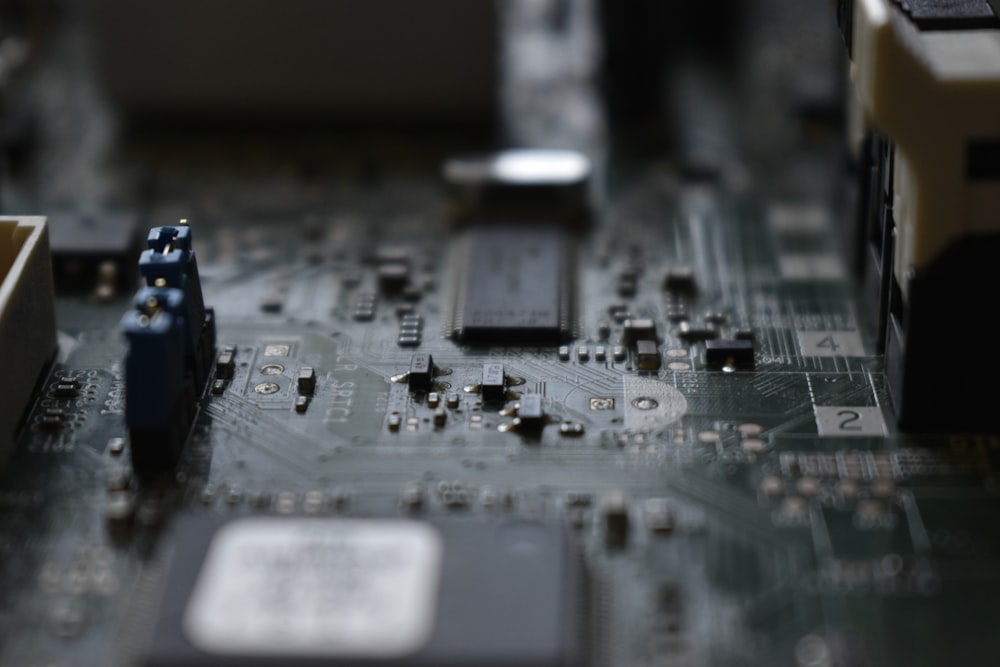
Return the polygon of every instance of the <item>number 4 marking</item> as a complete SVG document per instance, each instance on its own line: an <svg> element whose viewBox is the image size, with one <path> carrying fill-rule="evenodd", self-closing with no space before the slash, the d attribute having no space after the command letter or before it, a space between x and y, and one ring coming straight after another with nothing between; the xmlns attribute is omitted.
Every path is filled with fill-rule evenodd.
<svg viewBox="0 0 1000 667"><path fill-rule="evenodd" d="M864 346L859 333L855 330L842 330L828 331L796 331L801 355L805 357L832 357L836 356L849 357L856 357L865 356Z"/></svg>
<svg viewBox="0 0 1000 667"><path fill-rule="evenodd" d="M816 343L816 347L823 348L829 348L831 352L836 352L841 346L837 344L837 343L833 336L829 335L824 338Z"/></svg>

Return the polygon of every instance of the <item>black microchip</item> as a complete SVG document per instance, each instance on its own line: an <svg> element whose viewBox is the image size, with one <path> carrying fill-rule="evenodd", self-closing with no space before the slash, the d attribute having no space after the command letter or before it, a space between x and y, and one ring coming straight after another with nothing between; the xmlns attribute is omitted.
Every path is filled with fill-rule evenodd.
<svg viewBox="0 0 1000 667"><path fill-rule="evenodd" d="M555 344L573 337L573 281L571 277L572 264L568 239L564 232L554 227L511 226L483 227L472 230L466 239L464 272L461 276L452 323L453 336L464 343L498 345Z"/></svg>
<svg viewBox="0 0 1000 667"><path fill-rule="evenodd" d="M408 385L411 390L421 390L425 391L430 389L432 385L433 373L433 361L431 355L427 353L415 353L411 358L410 369L408 375Z"/></svg>
<svg viewBox="0 0 1000 667"><path fill-rule="evenodd" d="M647 340L640 340L635 344L636 356L636 364L639 370L644 371L651 371L658 370L661 365L661 360L657 344L653 341Z"/></svg>
<svg viewBox="0 0 1000 667"><path fill-rule="evenodd" d="M501 402L505 400L506 396L506 386L503 365L499 363L486 363L483 367L480 391L483 400L489 402Z"/></svg>
<svg viewBox="0 0 1000 667"><path fill-rule="evenodd" d="M537 428L543 426L545 415L540 394L523 394L519 400L517 411L518 426L523 427Z"/></svg>
<svg viewBox="0 0 1000 667"><path fill-rule="evenodd" d="M717 366L732 365L746 367L754 367L754 340L742 339L721 339L719 340L708 340L705 344L705 361L710 366Z"/></svg>
<svg viewBox="0 0 1000 667"><path fill-rule="evenodd" d="M446 667L485 665L500 667L569 667L581 664L584 637L586 580L576 544L563 524L511 519L480 521L441 520L430 523L406 519L367 519L280 517L246 517L227 522L202 517L182 519L173 537L174 549L157 618L136 618L137 627L152 628L140 665L150 667ZM414 622L423 628L413 643L399 639L413 631ZM224 616L205 615L217 607L230 609ZM393 585L380 584L380 576L393 578ZM411 611L398 613L395 602Z"/></svg>

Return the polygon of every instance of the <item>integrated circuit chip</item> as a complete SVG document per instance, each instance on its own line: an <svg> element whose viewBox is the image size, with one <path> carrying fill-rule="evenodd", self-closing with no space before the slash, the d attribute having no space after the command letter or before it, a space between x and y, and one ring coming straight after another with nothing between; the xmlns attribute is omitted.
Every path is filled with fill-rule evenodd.
<svg viewBox="0 0 1000 667"><path fill-rule="evenodd" d="M507 345L555 344L573 337L575 326L573 319L574 281L572 277L573 264L568 236L557 227L505 225L474 228L463 240L464 264L459 276L450 333L461 342L471 344Z"/></svg>
<svg viewBox="0 0 1000 667"><path fill-rule="evenodd" d="M175 537L176 548L155 628L143 662L144 667L291 666L355 667L372 663L389 667L438 667L488 664L506 667L570 667L580 664L585 583L578 553L563 524L518 520L424 522L406 519L247 517L227 522L201 518L182 521Z"/></svg>

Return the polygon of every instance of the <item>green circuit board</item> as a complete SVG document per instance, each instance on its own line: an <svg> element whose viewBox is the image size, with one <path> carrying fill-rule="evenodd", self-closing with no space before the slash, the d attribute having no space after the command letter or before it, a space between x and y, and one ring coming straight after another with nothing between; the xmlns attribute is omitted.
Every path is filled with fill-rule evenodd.
<svg viewBox="0 0 1000 667"><path fill-rule="evenodd" d="M528 229L501 222L458 223L440 172L444 158L479 146L463 133L379 133L376 140L333 130L247 137L238 130L102 139L111 121L72 68L74 27L60 32L61 46L33 82L49 144L31 175L8 180L5 206L70 220L81 197L126 216L138 230L190 220L205 299L217 322L216 360L177 469L151 478L131 471L122 315L133 306L134 288L56 292L59 352L36 393L0 482L0 664L32 666L300 664L270 658L150 662L150 639L161 627L160 601L175 582L192 524L227 525L247 518L481 523L534 522L564 530L581 563L577 654L587 667L706 665L991 665L999 654L996 601L1000 591L1000 435L902 434L892 411L884 364L842 229L852 212L845 187L840 128L796 118L791 91L732 86L717 96L711 73L681 72L675 88L690 91L687 114L725 132L746 151L711 178L691 177L671 152L646 143L646 126L608 132L601 122L553 131L547 144L580 149L594 160L590 218ZM749 62L739 81L783 81L812 66L802 52L841 55L822 5L806 36L770 21L751 32L754 45L781 34L784 58ZM546 94L549 108L506 119L513 144L544 138L546 120L588 85ZM522 320L521 326L550 339L509 345L497 331L528 300L537 312L557 303L562 321ZM412 378L415 355L430 355L434 367L424 384ZM71 93L83 100L74 120L54 102ZM941 341L940 365L965 352L957 341ZM511 94L541 94L533 79ZM539 397L537 416L521 406L526 397ZM399 265L407 267L404 287L393 283ZM650 341L653 356L643 356L635 341ZM489 377L501 365L499 388Z"/></svg>

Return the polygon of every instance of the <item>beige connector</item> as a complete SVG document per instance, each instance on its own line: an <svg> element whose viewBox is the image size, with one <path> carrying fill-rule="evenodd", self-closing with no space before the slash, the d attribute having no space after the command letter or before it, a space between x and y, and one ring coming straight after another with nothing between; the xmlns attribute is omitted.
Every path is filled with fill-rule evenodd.
<svg viewBox="0 0 1000 667"><path fill-rule="evenodd" d="M969 146L980 140L1000 140L1000 30L920 31L887 0L856 0L854 14L852 80L859 101L869 124L886 134L895 144L894 209L896 236L894 272L905 296L909 272L927 267L950 243L973 234L1000 232L1000 185L995 181L971 181L966 172Z"/></svg>
<svg viewBox="0 0 1000 667"><path fill-rule="evenodd" d="M53 281L46 219L42 217L0 217L0 344L3 356L0 386L0 464L4 463L12 450L17 428L32 398L39 379L51 360L56 348Z"/></svg>

